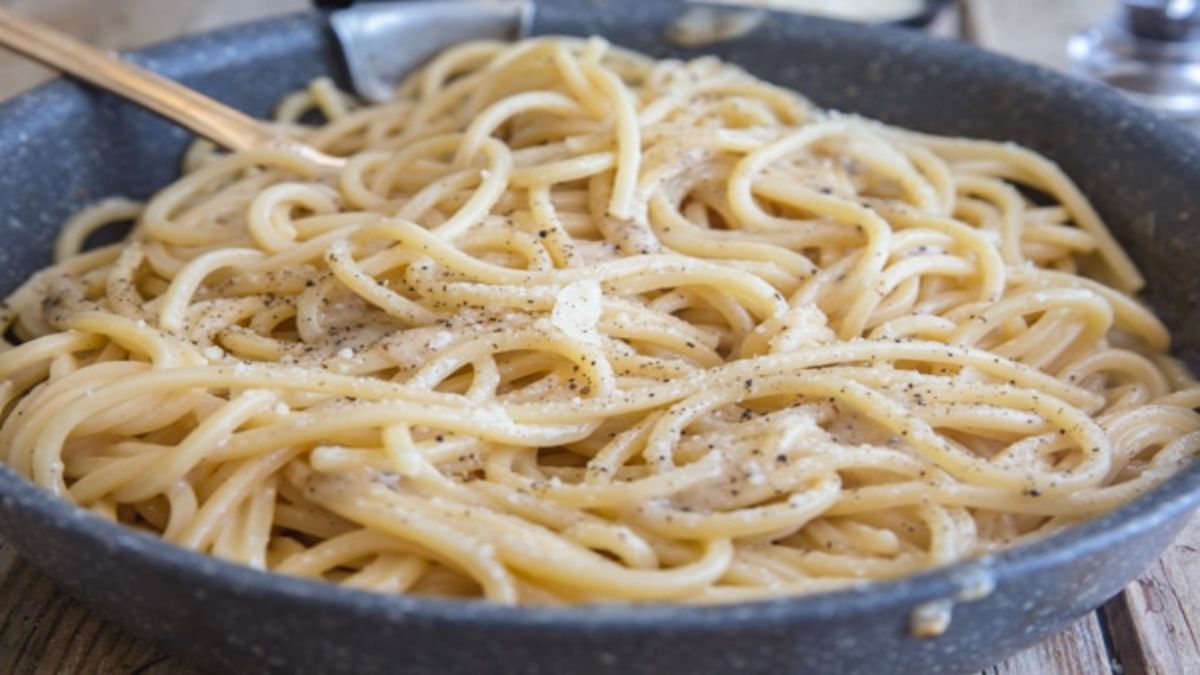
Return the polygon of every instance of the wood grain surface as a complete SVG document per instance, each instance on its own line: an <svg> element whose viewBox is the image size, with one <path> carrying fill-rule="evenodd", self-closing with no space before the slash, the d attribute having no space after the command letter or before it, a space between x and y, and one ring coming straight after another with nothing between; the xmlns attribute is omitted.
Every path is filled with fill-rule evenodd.
<svg viewBox="0 0 1200 675"><path fill-rule="evenodd" d="M1060 634L985 671L989 675L1200 675L1200 519L1196 519L1157 563L1104 608L1081 619ZM81 607L23 560L0 538L0 675L72 673L171 675L196 675L197 671L127 634ZM112 48L131 48L185 33L306 8L306 0L0 0L0 4L29 14L96 44ZM1064 47L1067 36L1104 16L1115 4L1109 0L966 0L939 20L934 32L944 37L962 37L1007 54L1059 69L1067 67ZM45 69L0 52L0 99L12 95L50 76Z"/></svg>
<svg viewBox="0 0 1200 675"><path fill-rule="evenodd" d="M1158 561L1103 610L1116 652L1120 655L1127 674L1134 675L1142 673L1192 675L1200 673L1200 518L1194 518L1190 524Z"/></svg>
<svg viewBox="0 0 1200 675"><path fill-rule="evenodd" d="M1105 645L1103 629L1095 612L1081 619L1067 629L1034 647L1020 653L1004 662L984 671L984 675L1029 675L1045 673L1055 673L1089 675L1109 675L1113 673L1112 662Z"/></svg>

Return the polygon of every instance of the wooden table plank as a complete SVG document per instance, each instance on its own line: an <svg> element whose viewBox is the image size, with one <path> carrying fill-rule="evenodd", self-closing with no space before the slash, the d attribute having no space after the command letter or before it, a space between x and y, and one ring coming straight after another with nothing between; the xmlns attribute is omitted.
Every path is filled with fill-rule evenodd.
<svg viewBox="0 0 1200 675"><path fill-rule="evenodd" d="M88 611L16 555L12 547L0 538L0 674L38 675L56 673L152 673L156 675L184 675L187 671L172 667L172 660L160 651L132 637Z"/></svg>
<svg viewBox="0 0 1200 675"><path fill-rule="evenodd" d="M1060 633L1043 642L1012 657L1006 661L984 671L984 675L1022 675L1060 673L1068 674L1107 675L1113 673L1112 662L1105 646L1103 630L1097 615L1094 611Z"/></svg>
<svg viewBox="0 0 1200 675"><path fill-rule="evenodd" d="M1185 530L1152 567L1105 608L1114 645L1128 675L1187 675L1200 674L1200 517L1194 518Z"/></svg>

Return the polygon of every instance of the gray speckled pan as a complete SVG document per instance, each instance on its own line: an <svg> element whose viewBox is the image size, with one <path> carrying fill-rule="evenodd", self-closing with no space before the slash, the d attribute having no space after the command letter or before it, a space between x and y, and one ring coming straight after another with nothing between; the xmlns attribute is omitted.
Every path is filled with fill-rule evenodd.
<svg viewBox="0 0 1200 675"><path fill-rule="evenodd" d="M212 672L605 673L959 673L979 669L1047 636L1116 593L1165 547L1200 500L1200 462L1159 489L1112 514L1038 544L980 561L899 581L812 597L718 607L640 606L534 609L374 595L252 571L190 553L88 516L0 468L0 529L30 561L92 607L134 632ZM1192 198L1200 181L1200 145L1193 137L1096 87L965 47L898 30L872 30L794 17L774 16L746 38L708 49L769 79L799 89L821 104L931 131L1019 141L1056 159L1093 199L1150 278L1150 300L1174 330L1178 353L1195 363L1200 355L1200 274L1200 205ZM55 232L69 212L108 194L148 195L173 177L187 135L139 110L68 82L56 82L0 107L0 290L6 292L47 261ZM279 96L318 74L337 71L323 17L313 14L255 24L145 50L137 60L254 114L266 114ZM618 43L660 55L674 52L658 37L676 6L644 0L545 2L538 12L537 33L603 34ZM938 638L918 639L909 632L911 613L923 603L954 597L978 582L980 569L995 580L995 591L980 600L956 603L950 628Z"/></svg>

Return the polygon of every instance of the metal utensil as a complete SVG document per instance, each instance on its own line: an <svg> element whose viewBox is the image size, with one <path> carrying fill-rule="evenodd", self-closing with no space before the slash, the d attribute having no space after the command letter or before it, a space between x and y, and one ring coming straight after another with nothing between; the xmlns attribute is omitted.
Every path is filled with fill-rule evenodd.
<svg viewBox="0 0 1200 675"><path fill-rule="evenodd" d="M330 13L330 23L341 47L352 83L357 93L368 101L381 102L390 98L402 77L442 50L464 41L478 39L515 39L529 35L535 4L527 0L417 0L410 2L382 2L358 4L343 2L317 2L318 6L347 7Z"/></svg>
<svg viewBox="0 0 1200 675"><path fill-rule="evenodd" d="M440 51L464 41L475 39L517 39L535 33L536 3L531 0L358 0L314 0L315 6L329 11L329 22L341 47L352 85L357 93L368 101L381 102L390 98L397 84L403 77ZM724 13L761 14L761 8L739 6L730 2L686 0L646 0L651 4L669 7L673 4L680 13L702 8ZM928 24L948 4L948 0L927 0L917 14L895 20L894 24L918 27Z"/></svg>
<svg viewBox="0 0 1200 675"><path fill-rule="evenodd" d="M1112 17L1074 36L1068 44L1068 50L1077 71L1112 86L1136 102L1194 127L1200 126L1200 3L1195 0L1122 0Z"/></svg>
<svg viewBox="0 0 1200 675"><path fill-rule="evenodd" d="M336 168L344 165L344 160L323 153L312 147L278 133L260 121L189 88L121 59L117 55L85 44L39 22L12 11L0 8L0 44L53 68L95 85L153 111L228 149L241 150L272 148L291 152L323 167Z"/></svg>

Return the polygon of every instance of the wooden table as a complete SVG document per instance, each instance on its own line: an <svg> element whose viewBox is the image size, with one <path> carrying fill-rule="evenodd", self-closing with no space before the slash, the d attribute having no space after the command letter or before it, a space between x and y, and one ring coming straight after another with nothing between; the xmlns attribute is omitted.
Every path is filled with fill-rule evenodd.
<svg viewBox="0 0 1200 675"><path fill-rule="evenodd" d="M1198 517L1154 566L1109 603L1052 638L985 671L990 674L1171 675L1200 674L1200 521ZM195 671L88 612L23 561L0 539L0 673L183 674ZM179 34L306 7L305 0L0 0L1 4L35 15L75 34L109 47L131 47ZM934 30L938 35L967 38L988 47L1052 67L1066 68L1063 46L1067 36L1103 16L1113 3L1103 0L966 0L962 8L942 16ZM10 95L48 76L45 70L0 53L0 99Z"/></svg>

